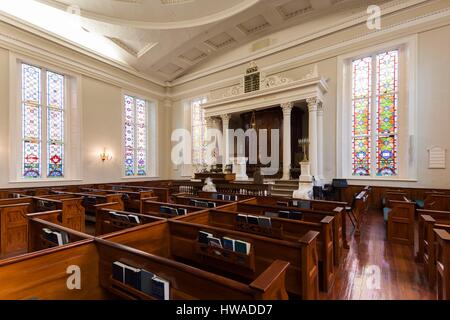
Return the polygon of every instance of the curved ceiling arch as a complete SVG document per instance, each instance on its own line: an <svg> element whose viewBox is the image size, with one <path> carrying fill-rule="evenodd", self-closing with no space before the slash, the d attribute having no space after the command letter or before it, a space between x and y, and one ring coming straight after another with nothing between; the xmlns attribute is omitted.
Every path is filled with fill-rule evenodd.
<svg viewBox="0 0 450 320"><path fill-rule="evenodd" d="M222 10L215 12L196 18L181 20L177 20L165 22L157 21L147 21L130 19L126 19L83 9L81 6L80 11L81 16L96 21L121 26L128 27L151 30L171 30L192 28L211 24L235 16L235 15L244 11L261 2L261 0L244 0L236 4L228 7L226 7ZM62 10L67 10L69 4L64 2L64 0L37 0ZM69 1L76 5L77 1ZM167 8L169 5L165 5Z"/></svg>

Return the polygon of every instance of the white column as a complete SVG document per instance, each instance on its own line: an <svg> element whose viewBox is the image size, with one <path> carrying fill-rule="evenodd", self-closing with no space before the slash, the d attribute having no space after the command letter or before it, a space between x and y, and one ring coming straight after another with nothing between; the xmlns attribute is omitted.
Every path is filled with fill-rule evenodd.
<svg viewBox="0 0 450 320"><path fill-rule="evenodd" d="M293 107L293 103L291 102L280 104L283 112L283 173L282 180L289 180L290 176L291 152L291 111Z"/></svg>
<svg viewBox="0 0 450 320"><path fill-rule="evenodd" d="M318 111L318 106L320 102L316 97L312 98L309 98L306 100L308 105L309 117L309 160L311 171L311 175L316 179L318 179L318 119L317 115Z"/></svg>
<svg viewBox="0 0 450 320"><path fill-rule="evenodd" d="M223 136L222 140L223 145L222 150L223 154L222 155L222 161L223 171L225 170L225 166L230 163L229 162L229 146L230 146L228 134L229 123L230 115L228 114L224 114L220 116L222 120L222 132Z"/></svg>
<svg viewBox="0 0 450 320"><path fill-rule="evenodd" d="M324 179L324 167L323 169L324 164L323 135L323 106L321 102L318 105L317 118L318 124L317 122L318 150L317 154L318 160L318 179L321 181L325 180Z"/></svg>

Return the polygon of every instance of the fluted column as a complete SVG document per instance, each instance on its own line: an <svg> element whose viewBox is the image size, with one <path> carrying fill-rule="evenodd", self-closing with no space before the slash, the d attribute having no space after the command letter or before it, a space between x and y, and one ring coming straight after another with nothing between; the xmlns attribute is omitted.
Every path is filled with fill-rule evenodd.
<svg viewBox="0 0 450 320"><path fill-rule="evenodd" d="M283 112L283 173L282 180L289 180L290 176L291 152L291 111L293 107L293 103L291 102L280 104Z"/></svg>
<svg viewBox="0 0 450 320"><path fill-rule="evenodd" d="M223 171L225 171L225 168L228 163L229 165L229 146L230 146L228 133L230 116L229 114L224 114L220 116L222 120L222 132L223 136L222 140L223 146L222 151L223 149L222 161Z"/></svg>
<svg viewBox="0 0 450 320"><path fill-rule="evenodd" d="M317 119L317 130L318 144L317 142L318 148L317 154L318 164L318 180L324 180L324 156L323 135L323 106L321 102L318 104Z"/></svg>
<svg viewBox="0 0 450 320"><path fill-rule="evenodd" d="M318 106L320 102L316 97L312 98L308 98L306 101L308 105L309 117L309 159L311 174L316 180L318 177L318 114Z"/></svg>

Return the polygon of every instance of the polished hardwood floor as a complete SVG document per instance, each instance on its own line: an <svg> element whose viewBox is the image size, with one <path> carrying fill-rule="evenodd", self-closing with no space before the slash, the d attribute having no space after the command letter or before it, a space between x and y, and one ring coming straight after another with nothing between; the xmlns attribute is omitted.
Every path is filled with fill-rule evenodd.
<svg viewBox="0 0 450 320"><path fill-rule="evenodd" d="M436 290L430 287L424 273L422 265L414 261L414 250L412 246L393 244L386 242L385 226L381 211L372 210L364 218L360 237L349 236L350 249L346 251L346 255L336 274L335 284L328 294L321 293L320 299L360 300L419 300L436 299ZM379 280L373 275L379 273ZM349 224L348 230L353 230Z"/></svg>

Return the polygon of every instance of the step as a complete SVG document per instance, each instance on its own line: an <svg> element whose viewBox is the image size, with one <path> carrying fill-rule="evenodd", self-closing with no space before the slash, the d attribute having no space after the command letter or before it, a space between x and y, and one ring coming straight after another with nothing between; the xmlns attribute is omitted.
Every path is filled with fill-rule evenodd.
<svg viewBox="0 0 450 320"><path fill-rule="evenodd" d="M274 186L273 188L272 186L272 191L293 191L299 189L296 187L282 187Z"/></svg>

